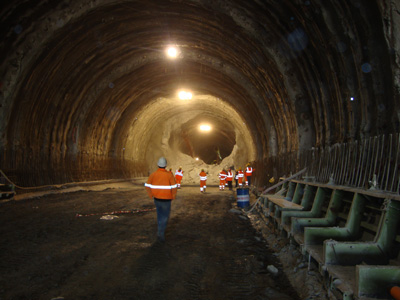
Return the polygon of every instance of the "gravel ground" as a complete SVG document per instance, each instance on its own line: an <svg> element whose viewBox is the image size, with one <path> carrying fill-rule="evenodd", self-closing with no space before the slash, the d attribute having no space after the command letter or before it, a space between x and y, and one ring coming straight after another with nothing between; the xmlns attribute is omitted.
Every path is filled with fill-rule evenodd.
<svg viewBox="0 0 400 300"><path fill-rule="evenodd" d="M173 201L171 216L166 235L166 244L156 243L156 215L153 201L149 199L142 183L136 182L106 186L90 191L62 192L46 195L20 197L18 201L0 202L1 223L0 268L0 299L195 299L281 299L328 299L316 275L305 266L297 250L286 245L286 241L276 236L256 212L247 215L237 208L234 191L219 191L217 187L209 187L206 194L201 194L197 186L185 186L178 191L177 199ZM108 215L115 218L107 220L101 218ZM252 195L251 202L256 201Z"/></svg>

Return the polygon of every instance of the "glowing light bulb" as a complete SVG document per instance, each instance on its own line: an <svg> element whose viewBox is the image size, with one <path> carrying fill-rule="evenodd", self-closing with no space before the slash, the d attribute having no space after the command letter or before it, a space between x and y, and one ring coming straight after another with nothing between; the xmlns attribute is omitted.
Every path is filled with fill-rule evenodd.
<svg viewBox="0 0 400 300"><path fill-rule="evenodd" d="M184 100L188 100L192 99L192 94L191 92L183 91L184 90L180 91L179 90L178 95L179 99Z"/></svg>
<svg viewBox="0 0 400 300"><path fill-rule="evenodd" d="M178 51L176 47L168 47L166 51L167 56L170 58L177 58L178 54Z"/></svg>
<svg viewBox="0 0 400 300"><path fill-rule="evenodd" d="M201 130L199 131L207 132L211 131L211 126L206 124L201 124L199 128Z"/></svg>

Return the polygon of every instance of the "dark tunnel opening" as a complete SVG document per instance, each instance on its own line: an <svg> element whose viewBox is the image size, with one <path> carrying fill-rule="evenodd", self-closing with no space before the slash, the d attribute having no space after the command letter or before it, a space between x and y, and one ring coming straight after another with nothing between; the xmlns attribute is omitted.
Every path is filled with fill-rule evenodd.
<svg viewBox="0 0 400 300"><path fill-rule="evenodd" d="M235 132L232 128L231 123L226 120L213 118L213 119L201 116L198 116L185 123L180 127L172 132L170 137L169 144L170 147L190 156L190 157L204 161L207 164L217 164L230 155L236 143Z"/></svg>

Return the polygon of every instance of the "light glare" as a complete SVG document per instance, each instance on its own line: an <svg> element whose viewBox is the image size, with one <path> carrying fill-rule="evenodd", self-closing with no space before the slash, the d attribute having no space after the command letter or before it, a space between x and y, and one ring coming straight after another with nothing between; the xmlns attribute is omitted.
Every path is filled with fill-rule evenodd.
<svg viewBox="0 0 400 300"><path fill-rule="evenodd" d="M179 99L184 100L188 100L192 99L192 94L191 92L183 91L179 91L178 94Z"/></svg>
<svg viewBox="0 0 400 300"><path fill-rule="evenodd" d="M178 56L178 52L177 48L173 47L168 47L170 48L167 48L166 52L168 57L172 58L176 58Z"/></svg>
<svg viewBox="0 0 400 300"><path fill-rule="evenodd" d="M206 124L202 124L202 126L201 124L199 128L200 130L201 131L207 132L211 131L211 126Z"/></svg>

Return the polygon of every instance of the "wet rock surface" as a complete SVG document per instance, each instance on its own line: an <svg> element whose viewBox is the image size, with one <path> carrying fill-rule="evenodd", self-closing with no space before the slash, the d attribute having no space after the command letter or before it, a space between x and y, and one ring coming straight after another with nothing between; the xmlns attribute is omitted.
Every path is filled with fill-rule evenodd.
<svg viewBox="0 0 400 300"><path fill-rule="evenodd" d="M295 250L285 247L268 228L255 211L249 215L229 211L233 209L240 211L236 206L234 192L230 191L219 192L218 187L209 187L206 194L201 194L198 187L183 187L174 201L165 244L156 243L156 215L153 202L147 195L142 185L126 184L122 187L93 192L79 192L55 194L0 204L1 220L0 277L0 299L308 299L325 299L320 290L315 291L305 284L307 268L298 264L300 257L293 254ZM282 257L291 257L292 266L287 266L281 262ZM293 287L297 283L287 271L300 281L303 291ZM266 269L272 265L279 271L273 274ZM100 219L105 215L118 215L118 218Z"/></svg>

